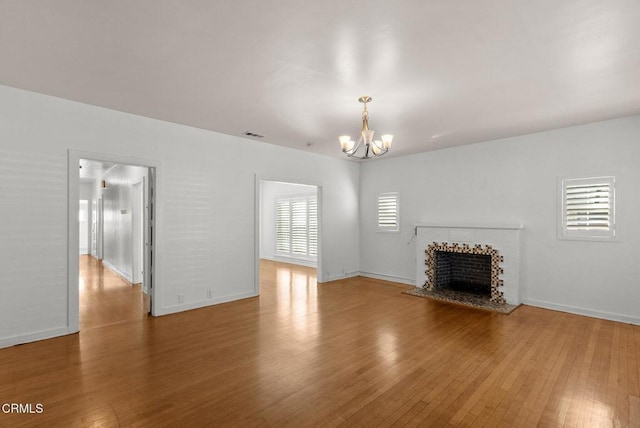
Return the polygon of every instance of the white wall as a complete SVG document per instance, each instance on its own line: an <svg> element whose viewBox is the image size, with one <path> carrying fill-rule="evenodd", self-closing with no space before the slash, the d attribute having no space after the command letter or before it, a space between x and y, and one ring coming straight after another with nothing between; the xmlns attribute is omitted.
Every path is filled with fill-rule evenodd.
<svg viewBox="0 0 640 428"><path fill-rule="evenodd" d="M103 237L103 263L124 277L127 281L132 282L133 270L133 264L132 189L133 184L142 181L142 178L147 176L147 168L124 165L116 165L107 172L102 178L106 183L106 188L99 190L103 197L104 228Z"/></svg>
<svg viewBox="0 0 640 428"><path fill-rule="evenodd" d="M298 196L313 196L317 195L317 188L313 186L295 184L272 181L261 181L261 196L260 257L264 259L273 260L282 260L291 263L295 263L313 267L317 265L315 261L297 260L280 256L276 256L276 217L275 213L276 209L276 200L280 198Z"/></svg>
<svg viewBox="0 0 640 428"><path fill-rule="evenodd" d="M0 347L71 332L67 318L67 236L68 149L158 160L155 314L165 314L254 295L254 265L256 254L254 234L255 176L277 176L285 180L321 183L323 189L322 250L324 280L339 278L359 269L358 203L359 169L355 163L114 111L6 87L0 87L0 169L5 183L0 189L0 233L3 238L0 247ZM206 297L207 288L214 292L211 300Z"/></svg>
<svg viewBox="0 0 640 428"><path fill-rule="evenodd" d="M360 266L365 275L380 275L407 282L415 281L416 252L413 225L417 222L493 224L500 223L512 224L523 223L522 239L521 290L524 303L640 324L640 265L639 261L640 227L638 216L640 209L640 166L640 116L625 118L530 135L366 163L361 166ZM617 214L619 242L595 242L558 240L555 235L558 206L557 180L565 176L595 176L616 175L618 194ZM399 234L379 233L375 232L376 200L378 192L400 191L401 203L401 230Z"/></svg>

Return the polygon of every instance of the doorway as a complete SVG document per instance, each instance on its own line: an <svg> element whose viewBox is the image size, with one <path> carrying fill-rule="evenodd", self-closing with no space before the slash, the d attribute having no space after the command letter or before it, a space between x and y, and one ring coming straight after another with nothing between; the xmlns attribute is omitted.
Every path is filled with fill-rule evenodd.
<svg viewBox="0 0 640 428"><path fill-rule="evenodd" d="M322 186L316 183L305 182L296 180L263 178L256 177L256 261L255 272L256 282L255 286L256 294L260 294L261 268L262 261L291 264L309 267L315 271L318 282L322 282L322 232Z"/></svg>
<svg viewBox="0 0 640 428"><path fill-rule="evenodd" d="M112 298L109 321L113 322L119 313L128 313L122 308L130 303L123 306L116 301L123 302L127 295L140 296L140 300L148 303L140 305L140 314L156 315L155 258L155 248L156 232L155 227L157 162L141 159L69 150L69 288L68 323L70 332L77 331L81 328L80 315L88 313L86 305L95 302L109 306L105 301L116 295L114 290L118 289L118 298ZM78 258L79 250L80 193L86 194L86 182L91 182L91 196L88 200L87 209L89 216L87 228L88 254ZM96 324L99 315L91 321L92 326ZM128 320L125 314L123 320Z"/></svg>
<svg viewBox="0 0 640 428"><path fill-rule="evenodd" d="M148 285L145 281L144 270L145 229L150 223L150 219L145 217L145 196L148 192L147 185L151 173L148 167L89 159L80 159L80 194L92 200L94 219L91 224L96 236L93 240L91 247L97 246L98 236L103 244L103 253L100 259L94 256L98 253L92 250L90 257L83 249L87 247L88 237L87 229L89 222L87 215L88 201L81 199L79 215L80 231L80 247L81 251L79 275L79 320L81 328L98 326L115 322L136 320L148 314L151 306ZM98 204L100 208L101 227L97 228Z"/></svg>

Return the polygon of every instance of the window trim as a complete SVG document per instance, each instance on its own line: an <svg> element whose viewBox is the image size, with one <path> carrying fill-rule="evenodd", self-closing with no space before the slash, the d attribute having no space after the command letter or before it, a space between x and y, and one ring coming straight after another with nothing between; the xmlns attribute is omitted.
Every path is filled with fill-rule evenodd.
<svg viewBox="0 0 640 428"><path fill-rule="evenodd" d="M617 192L616 180L614 175L601 175L603 176L577 177L559 177L558 182L559 199L558 228L557 234L559 240L609 241L618 241L618 237L616 213L616 206L618 197ZM605 184L609 186L609 211L608 213L610 226L608 230L571 230L567 228L567 187L571 185L581 185L586 186L592 184Z"/></svg>
<svg viewBox="0 0 640 428"><path fill-rule="evenodd" d="M386 233L400 233L400 196L399 192L382 192L384 193L379 193L376 199L376 228L377 232ZM396 202L395 219L395 225L391 227L389 226L380 226L380 206L381 198L385 198L394 197Z"/></svg>

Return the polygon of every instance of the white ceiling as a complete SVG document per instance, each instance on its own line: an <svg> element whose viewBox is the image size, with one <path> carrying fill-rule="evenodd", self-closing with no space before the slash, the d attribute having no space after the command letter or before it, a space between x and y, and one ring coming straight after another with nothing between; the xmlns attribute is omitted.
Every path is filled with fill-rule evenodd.
<svg viewBox="0 0 640 428"><path fill-rule="evenodd" d="M380 133L396 134L390 156L431 150L640 113L640 0L524 0L390 1L330 0L316 1L284 0L204 1L0 0L0 84L238 136L247 130L266 136L260 141L341 157L337 135L359 133L361 109L357 97L370 94L370 127Z"/></svg>
<svg viewBox="0 0 640 428"><path fill-rule="evenodd" d="M117 164L110 162L97 161L84 159L79 159L79 177L82 182L92 182L98 179L101 179L107 171Z"/></svg>

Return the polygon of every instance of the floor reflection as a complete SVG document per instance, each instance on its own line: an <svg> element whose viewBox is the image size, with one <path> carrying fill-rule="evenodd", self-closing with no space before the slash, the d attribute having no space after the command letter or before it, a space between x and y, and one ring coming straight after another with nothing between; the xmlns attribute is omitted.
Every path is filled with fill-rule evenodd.
<svg viewBox="0 0 640 428"><path fill-rule="evenodd" d="M318 308L317 297L317 275L315 269L301 266L286 264L277 264L275 270L275 281L278 315L286 320L287 325L294 325L295 339L303 339L310 336L317 335L318 331L317 312ZM266 267L263 272L268 276L270 268Z"/></svg>
<svg viewBox="0 0 640 428"><path fill-rule="evenodd" d="M149 300L142 292L140 284L132 285L117 274L104 266L102 262L89 255L82 255L79 260L79 320L80 330L106 325L118 322L139 320L147 317Z"/></svg>
<svg viewBox="0 0 640 428"><path fill-rule="evenodd" d="M260 298L267 313L263 318L272 320L260 325L264 334L260 334L260 357L256 360L257 364L256 369L261 383L277 390L292 392L304 388L318 363L320 347L319 339L321 324L318 313L318 290L316 269L302 266L262 260L261 265L261 289ZM274 361L283 360L283 355L286 355L288 376L274 375Z"/></svg>
<svg viewBox="0 0 640 428"><path fill-rule="evenodd" d="M397 346L398 338L396 332L391 330L381 329L377 335L377 352L379 359L385 361L388 366L391 367L397 363L398 359L398 351Z"/></svg>
<svg viewBox="0 0 640 428"><path fill-rule="evenodd" d="M558 421L568 425L578 426L601 427L607 427L614 426L611 422L617 419L610 405L596 399L592 399L582 396L572 396L572 394L568 394L560 398Z"/></svg>

